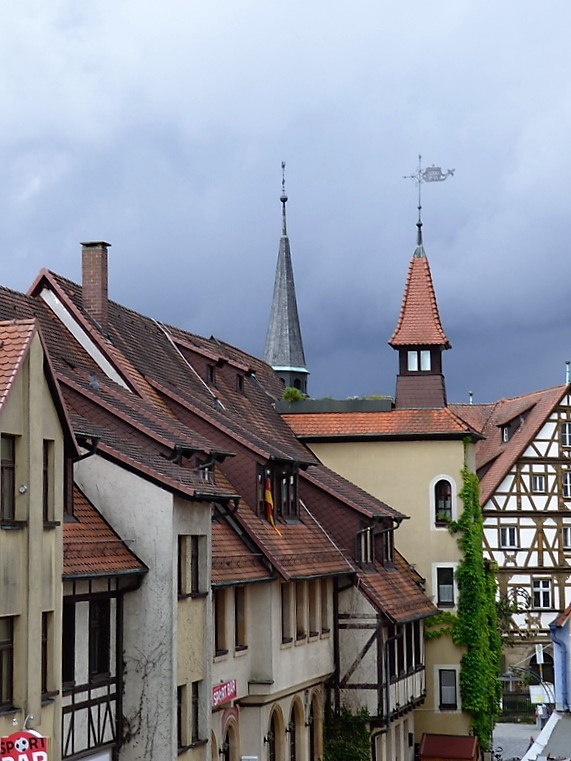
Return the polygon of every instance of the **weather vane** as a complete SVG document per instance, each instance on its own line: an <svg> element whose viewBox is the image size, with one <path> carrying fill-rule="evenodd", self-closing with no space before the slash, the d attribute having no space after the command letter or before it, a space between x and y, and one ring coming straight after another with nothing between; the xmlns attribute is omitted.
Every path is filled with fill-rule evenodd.
<svg viewBox="0 0 571 761"><path fill-rule="evenodd" d="M423 170L422 167L422 157L419 153L418 160L418 167L415 174L403 176L404 179L413 179L418 188L418 203L419 213L420 215L421 203L421 188L423 183L430 182L441 182L447 179L448 176L454 176L455 169L451 169L443 171L441 167L438 167L433 164Z"/></svg>

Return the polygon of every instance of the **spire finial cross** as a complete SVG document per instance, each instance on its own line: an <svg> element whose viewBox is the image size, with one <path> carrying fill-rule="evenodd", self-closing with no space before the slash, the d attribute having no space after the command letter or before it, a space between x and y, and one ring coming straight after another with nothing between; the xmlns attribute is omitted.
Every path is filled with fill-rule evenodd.
<svg viewBox="0 0 571 761"><path fill-rule="evenodd" d="M287 236L286 221L286 203L288 198L285 192L285 172L286 162L282 160L281 164L282 172L282 191L281 195L280 200L282 204L282 235L283 237Z"/></svg>

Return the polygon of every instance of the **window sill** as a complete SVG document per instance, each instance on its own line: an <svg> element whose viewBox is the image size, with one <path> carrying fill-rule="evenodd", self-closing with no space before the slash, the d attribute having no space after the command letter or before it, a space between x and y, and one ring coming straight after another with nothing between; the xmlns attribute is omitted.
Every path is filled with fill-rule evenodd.
<svg viewBox="0 0 571 761"><path fill-rule="evenodd" d="M283 638L281 642L281 648L284 649L292 647L293 642L293 638L291 637L287 637L289 638Z"/></svg>
<svg viewBox="0 0 571 761"><path fill-rule="evenodd" d="M236 657L239 657L244 655L247 654L248 650L248 646L246 645L236 645L234 649L234 653Z"/></svg>
<svg viewBox="0 0 571 761"><path fill-rule="evenodd" d="M28 526L28 521L24 521L3 519L0 522L0 530L22 530Z"/></svg>
<svg viewBox="0 0 571 761"><path fill-rule="evenodd" d="M190 599L192 597L191 593L180 593L180 591L177 595L177 599L179 602L182 601Z"/></svg>
<svg viewBox="0 0 571 761"><path fill-rule="evenodd" d="M43 526L45 531L46 530L52 530L60 526L62 522L58 521L44 521Z"/></svg>
<svg viewBox="0 0 571 761"><path fill-rule="evenodd" d="M21 709L16 707L12 705L0 705L0 716L4 715L15 714L21 711Z"/></svg>
<svg viewBox="0 0 571 761"><path fill-rule="evenodd" d="M224 660L228 655L228 650L220 650L222 651L217 651L214 655L213 662L218 662Z"/></svg>
<svg viewBox="0 0 571 761"><path fill-rule="evenodd" d="M309 634L309 641L314 641L318 639L319 637L319 632L315 631L310 631Z"/></svg>
<svg viewBox="0 0 571 761"><path fill-rule="evenodd" d="M208 592L206 591L202 591L204 592L191 592L189 596L193 599L203 599L207 597L208 596Z"/></svg>
<svg viewBox="0 0 571 761"><path fill-rule="evenodd" d="M437 602L437 607L441 609L452 609L456 606L454 602Z"/></svg>
<svg viewBox="0 0 571 761"><path fill-rule="evenodd" d="M439 707L439 711L444 712L458 712L459 710L458 706L456 705L440 705Z"/></svg>
<svg viewBox="0 0 571 761"><path fill-rule="evenodd" d="M322 629L320 636L322 639L329 638L330 636L330 629Z"/></svg>
<svg viewBox="0 0 571 761"><path fill-rule="evenodd" d="M59 694L59 690L51 691L41 694L41 704L46 705L54 702L54 700Z"/></svg>

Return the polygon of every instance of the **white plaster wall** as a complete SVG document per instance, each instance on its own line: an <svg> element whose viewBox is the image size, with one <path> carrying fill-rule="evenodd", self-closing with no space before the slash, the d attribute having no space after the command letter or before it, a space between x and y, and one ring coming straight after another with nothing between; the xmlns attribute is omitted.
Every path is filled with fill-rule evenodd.
<svg viewBox="0 0 571 761"><path fill-rule="evenodd" d="M176 631L175 626L176 592L176 574L173 578L173 564L176 569L177 546L173 542L173 498L170 493L96 455L77 463L75 475L77 483L130 547L151 568L139 590L125 596L124 624L124 659L126 668L124 702L123 708L132 737L122 748L121 758L127 761L148 761L152 759L176 759Z"/></svg>

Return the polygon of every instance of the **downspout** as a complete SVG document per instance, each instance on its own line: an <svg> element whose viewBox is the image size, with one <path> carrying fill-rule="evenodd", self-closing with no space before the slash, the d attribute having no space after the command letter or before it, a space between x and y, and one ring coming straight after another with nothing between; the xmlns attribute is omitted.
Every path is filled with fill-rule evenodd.
<svg viewBox="0 0 571 761"><path fill-rule="evenodd" d="M551 637L554 644L560 649L562 666L562 675L561 700L563 711L569 711L568 690L569 651L569 647L568 640L569 636L568 632L558 628L555 622L549 624L551 632ZM554 681L557 685L557 680Z"/></svg>

